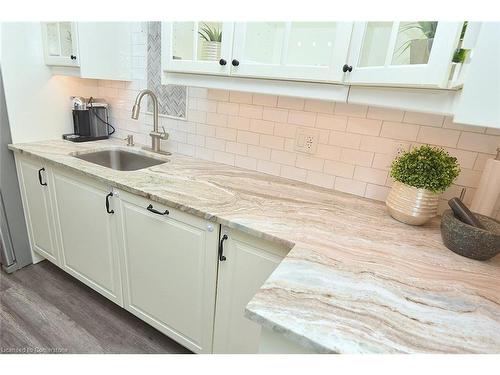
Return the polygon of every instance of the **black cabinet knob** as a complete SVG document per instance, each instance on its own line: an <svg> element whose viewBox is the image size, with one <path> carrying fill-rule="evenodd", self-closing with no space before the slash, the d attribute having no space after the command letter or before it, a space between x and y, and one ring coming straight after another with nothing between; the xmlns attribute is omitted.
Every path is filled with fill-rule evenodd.
<svg viewBox="0 0 500 375"><path fill-rule="evenodd" d="M70 55L70 57L72 60L76 60L77 57L74 55Z"/></svg>
<svg viewBox="0 0 500 375"><path fill-rule="evenodd" d="M238 60L234 59L232 61L232 65L236 67L236 66L240 66L238 65L240 64Z"/></svg>
<svg viewBox="0 0 500 375"><path fill-rule="evenodd" d="M221 66L225 66L227 63L228 62L224 59L220 59L219 62L219 63Z"/></svg>
<svg viewBox="0 0 500 375"><path fill-rule="evenodd" d="M342 69L344 73L348 72L352 72L352 68L353 70L352 66L350 66L346 64L345 63Z"/></svg>

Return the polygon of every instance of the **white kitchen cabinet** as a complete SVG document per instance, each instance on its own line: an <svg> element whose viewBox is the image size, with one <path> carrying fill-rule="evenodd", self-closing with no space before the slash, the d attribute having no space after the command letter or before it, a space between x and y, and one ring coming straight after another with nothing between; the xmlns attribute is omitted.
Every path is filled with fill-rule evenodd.
<svg viewBox="0 0 500 375"><path fill-rule="evenodd" d="M16 155L16 163L21 194L26 222L28 230L30 244L34 261L41 260L35 255L38 253L55 264L59 264L59 258L55 234L54 220L49 189L53 189L52 182L50 178L50 170L42 163L34 159Z"/></svg>
<svg viewBox="0 0 500 375"><path fill-rule="evenodd" d="M124 283L124 304L126 309L178 342L197 353L211 353L216 289L217 261L218 225L208 221L122 191L119 194L120 241L122 252L122 267Z"/></svg>
<svg viewBox="0 0 500 375"><path fill-rule="evenodd" d="M46 64L50 66L54 74L69 75L92 79L121 80L132 80L132 22L47 22L42 24L43 47Z"/></svg>
<svg viewBox="0 0 500 375"><path fill-rule="evenodd" d="M204 74L228 75L230 72L233 37L233 23L223 22L205 22L166 22L162 23L162 62L163 70L174 72L184 72Z"/></svg>
<svg viewBox="0 0 500 375"><path fill-rule="evenodd" d="M357 84L387 86L398 86L447 87L454 52L457 47L462 27L464 22L438 22L421 21L417 22L359 22L355 23L351 40L350 53L345 69L346 76L345 81L350 84Z"/></svg>
<svg viewBox="0 0 500 375"><path fill-rule="evenodd" d="M491 127L500 128L500 23L494 22L484 22L477 37L477 43L473 52L464 83L464 87L457 103L455 110L454 122Z"/></svg>
<svg viewBox="0 0 500 375"><path fill-rule="evenodd" d="M122 306L122 293L118 252L115 237L115 222L114 203L109 190L104 186L89 179L65 173L57 169L53 171L54 191L54 209L56 213L57 230L61 251L61 265L64 270L116 303ZM109 213L106 204L107 199L109 203Z"/></svg>
<svg viewBox="0 0 500 375"><path fill-rule="evenodd" d="M216 315L214 333L214 353L257 353L259 349L261 326L245 318L244 313L247 304L289 251L287 247L256 238L235 230L225 228L221 229L221 242L220 257L226 257L219 261L219 268L217 290Z"/></svg>
<svg viewBox="0 0 500 375"><path fill-rule="evenodd" d="M352 26L352 22L246 22L248 23L235 23L233 50L231 62L231 72L233 76L330 82L342 82L343 76L342 66L346 63Z"/></svg>
<svg viewBox="0 0 500 375"><path fill-rule="evenodd" d="M77 24L74 22L42 22L42 33L44 52L45 62L48 65L63 66L79 66L78 51L77 28Z"/></svg>

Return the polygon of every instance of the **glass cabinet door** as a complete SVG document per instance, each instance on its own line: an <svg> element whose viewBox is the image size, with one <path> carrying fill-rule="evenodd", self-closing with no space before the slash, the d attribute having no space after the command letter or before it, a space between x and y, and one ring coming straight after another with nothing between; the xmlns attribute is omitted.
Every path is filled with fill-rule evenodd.
<svg viewBox="0 0 500 375"><path fill-rule="evenodd" d="M233 28L233 23L206 21L200 22L174 22L162 24L162 52L164 63L163 69L167 71L176 72L185 72L228 75L230 71Z"/></svg>
<svg viewBox="0 0 500 375"><path fill-rule="evenodd" d="M76 24L72 22L48 22L46 23L42 23L42 33L44 45L44 50L45 60L48 65L75 66L79 66L77 51L77 35Z"/></svg>
<svg viewBox="0 0 500 375"><path fill-rule="evenodd" d="M463 22L411 21L413 22L371 22L355 24L352 38L351 51L346 68L346 81L350 83L387 85L400 85L445 87L448 80L453 54L457 46Z"/></svg>
<svg viewBox="0 0 500 375"><path fill-rule="evenodd" d="M276 78L298 80L331 81L341 81L343 77L342 67L346 61L352 27L352 23L344 22L250 22L246 23L237 23L235 27L231 75L261 78Z"/></svg>

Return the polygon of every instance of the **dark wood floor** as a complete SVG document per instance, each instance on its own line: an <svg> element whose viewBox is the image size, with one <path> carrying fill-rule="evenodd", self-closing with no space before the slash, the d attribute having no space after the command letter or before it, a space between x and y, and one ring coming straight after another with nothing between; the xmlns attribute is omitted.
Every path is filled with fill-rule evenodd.
<svg viewBox="0 0 500 375"><path fill-rule="evenodd" d="M191 352L158 331L72 277L46 260L35 265L28 266L11 274L0 271L0 353L24 352L63 353L189 353Z"/></svg>

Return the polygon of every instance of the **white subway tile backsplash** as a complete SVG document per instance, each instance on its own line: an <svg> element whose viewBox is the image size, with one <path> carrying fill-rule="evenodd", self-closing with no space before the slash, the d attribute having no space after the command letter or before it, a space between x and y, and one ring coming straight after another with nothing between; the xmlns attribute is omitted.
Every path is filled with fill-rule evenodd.
<svg viewBox="0 0 500 375"><path fill-rule="evenodd" d="M380 136L399 140L412 141L416 141L419 130L419 125L407 124L398 122L394 122L384 121L382 125Z"/></svg>
<svg viewBox="0 0 500 375"><path fill-rule="evenodd" d="M241 143L234 142L228 141L226 144L226 152L231 153L237 155L247 155L248 145Z"/></svg>
<svg viewBox="0 0 500 375"><path fill-rule="evenodd" d="M306 181L307 183L311 184L330 189L332 189L334 185L335 177L335 176L330 175L318 172L310 171L307 172Z"/></svg>
<svg viewBox="0 0 500 375"><path fill-rule="evenodd" d="M224 114L216 113L207 113L206 118L206 123L210 125L226 127L227 125L228 120L228 116Z"/></svg>
<svg viewBox="0 0 500 375"><path fill-rule="evenodd" d="M363 105L359 105L342 103L336 103L335 108L334 110L335 114L356 117L366 117L367 111L368 111L368 107Z"/></svg>
<svg viewBox="0 0 500 375"><path fill-rule="evenodd" d="M229 94L230 92L225 90L209 89L208 88L207 97L208 99L220 101L228 101L229 99Z"/></svg>
<svg viewBox="0 0 500 375"><path fill-rule="evenodd" d="M239 113L240 117L247 117L253 119L262 119L263 113L263 107L261 106L246 104L240 104Z"/></svg>
<svg viewBox="0 0 500 375"><path fill-rule="evenodd" d="M248 146L248 156L261 160L269 160L271 156L271 149L259 146L249 145Z"/></svg>
<svg viewBox="0 0 500 375"><path fill-rule="evenodd" d="M295 138L298 126L286 123L274 123L274 135L283 137L288 138ZM328 142L328 137L327 140Z"/></svg>
<svg viewBox="0 0 500 375"><path fill-rule="evenodd" d="M369 107L367 114L367 118L387 121L400 122L403 120L404 114L405 112L401 110L385 108L377 107Z"/></svg>
<svg viewBox="0 0 500 375"><path fill-rule="evenodd" d="M348 119L347 126L347 132L367 135L378 136L380 132L382 124L382 121L362 118L357 118L353 117Z"/></svg>
<svg viewBox="0 0 500 375"><path fill-rule="evenodd" d="M321 158L328 160L340 160L340 157L342 148L337 146L333 146L324 144L318 144L317 149L315 156Z"/></svg>
<svg viewBox="0 0 500 375"><path fill-rule="evenodd" d="M353 178L356 180L380 185L384 185L388 175L387 171L367 167L357 166L356 165Z"/></svg>
<svg viewBox="0 0 500 375"><path fill-rule="evenodd" d="M226 143L227 142L222 139L209 137L206 137L205 140L205 147L209 149L214 150L224 151L225 149Z"/></svg>
<svg viewBox="0 0 500 375"><path fill-rule="evenodd" d="M338 161L326 160L324 166L324 172L331 175L343 177L347 178L351 178L354 173L355 166L349 163L342 162Z"/></svg>
<svg viewBox="0 0 500 375"><path fill-rule="evenodd" d="M234 166L235 160L235 155L231 153L224 152L218 151L214 151L213 157L213 161Z"/></svg>
<svg viewBox="0 0 500 375"><path fill-rule="evenodd" d="M316 127L326 129L340 131L345 131L347 127L347 116L340 116L330 115L319 113L316 120Z"/></svg>
<svg viewBox="0 0 500 375"><path fill-rule="evenodd" d="M365 196L365 197L377 200L384 201L385 201L389 193L390 189L389 187L385 186L376 185L368 183L366 187Z"/></svg>
<svg viewBox="0 0 500 375"><path fill-rule="evenodd" d="M457 147L460 149L475 151L485 153L496 154L496 150L500 145L500 136L492 136L483 134L479 134L467 132L461 132Z"/></svg>
<svg viewBox="0 0 500 375"><path fill-rule="evenodd" d="M206 88L190 87L188 89L188 93L189 97L195 98L199 98L203 99L207 98L207 95L208 91Z"/></svg>
<svg viewBox="0 0 500 375"><path fill-rule="evenodd" d="M271 155L271 160L275 162L283 165L287 165L294 166L297 159L297 154L293 152L278 150L272 150Z"/></svg>
<svg viewBox="0 0 500 375"><path fill-rule="evenodd" d="M252 94L247 92L231 91L229 97L229 101L231 102L247 104L252 104L253 100L252 99Z"/></svg>
<svg viewBox="0 0 500 375"><path fill-rule="evenodd" d="M296 167L318 172L323 171L325 160L322 158L315 157L299 154L297 157L296 163Z"/></svg>
<svg viewBox="0 0 500 375"><path fill-rule="evenodd" d="M341 177L336 177L334 188L339 191L343 192L357 195L364 196L367 185L365 182L358 181Z"/></svg>
<svg viewBox="0 0 500 375"><path fill-rule="evenodd" d="M457 158L463 169L456 183L441 196L441 209L446 208L446 199L459 194L462 187L467 187L466 202L470 204L486 160L493 157L500 146L500 130L454 123L452 118L428 113L406 112L398 109L374 107L301 98L193 87L188 87L188 122L164 117L159 120L170 134L170 139L161 142L161 149L284 177L379 200L385 200L392 184L388 168L399 150L408 150L411 144L415 146L426 143L443 146L449 153ZM133 134L138 144L149 144L153 118L143 110L139 121L130 121L130 110L138 90L147 87L145 62L147 53L143 24L134 35L133 56L133 82L66 79L69 85L74 84L81 92L105 98L110 104L110 116L117 129L115 136L123 138L127 134ZM317 138L317 151L311 155L295 151L297 128L310 130Z"/></svg>
<svg viewBox="0 0 500 375"><path fill-rule="evenodd" d="M473 168L478 154L475 152L461 150L453 148L445 148L446 151L452 156L456 157L458 161L462 168L474 169Z"/></svg>
<svg viewBox="0 0 500 375"><path fill-rule="evenodd" d="M456 147L458 140L460 136L460 132L456 130L428 127L430 126L422 126L418 134L417 139L418 142L423 143L448 147Z"/></svg>
<svg viewBox="0 0 500 375"><path fill-rule="evenodd" d="M239 115L240 105L237 103L226 102L220 101L217 106L217 112L221 114L234 115Z"/></svg>
<svg viewBox="0 0 500 375"><path fill-rule="evenodd" d="M249 130L256 133L271 135L274 134L274 126L275 126L274 122L269 121L265 120L251 119L250 122Z"/></svg>
<svg viewBox="0 0 500 375"><path fill-rule="evenodd" d="M427 113L413 112L406 112L404 116L404 122L409 123L424 125L436 127L442 127L444 120L444 116Z"/></svg>
<svg viewBox="0 0 500 375"><path fill-rule="evenodd" d="M451 117L446 117L444 121L443 127L446 128L452 129L477 133L485 133L486 129L485 127L481 127L475 126L456 123L453 122Z"/></svg>
<svg viewBox="0 0 500 375"><path fill-rule="evenodd" d="M312 112L301 111L297 111L291 110L288 115L288 121L289 123L297 125L314 127L314 126L316 122L316 113Z"/></svg>
<svg viewBox="0 0 500 375"><path fill-rule="evenodd" d="M360 166L371 166L374 155L374 153L359 150L349 149L343 149L341 153L341 161L352 164Z"/></svg>
<svg viewBox="0 0 500 375"><path fill-rule="evenodd" d="M305 182L306 180L307 174L307 170L289 166L283 165L285 166L281 166L281 176L287 178L298 181Z"/></svg>
<svg viewBox="0 0 500 375"><path fill-rule="evenodd" d="M276 108L270 108L264 107L263 110L263 119L265 120L277 122L287 122L288 118L288 110L284 109Z"/></svg>
<svg viewBox="0 0 500 375"><path fill-rule="evenodd" d="M264 160L258 160L257 163L257 170L261 172L279 176L280 174L281 166L280 164Z"/></svg>
<svg viewBox="0 0 500 375"><path fill-rule="evenodd" d="M305 100L301 98L289 97L283 96L279 96L278 99L277 106L281 108L291 109L298 110L303 110L305 105Z"/></svg>
<svg viewBox="0 0 500 375"><path fill-rule="evenodd" d="M228 127L241 130L248 130L250 127L250 119L248 118L237 116L228 116L227 125Z"/></svg>
<svg viewBox="0 0 500 375"><path fill-rule="evenodd" d="M344 133L346 132L331 131L329 139L329 144L332 145L357 149L360 147L362 136L358 134Z"/></svg>
<svg viewBox="0 0 500 375"><path fill-rule="evenodd" d="M331 114L334 110L334 102L320 100L306 99L305 102L304 110L306 111Z"/></svg>
<svg viewBox="0 0 500 375"><path fill-rule="evenodd" d="M259 134L247 131L242 131L238 130L237 133L237 140L238 142L247 144L252 145L257 145L259 144L260 136Z"/></svg>
<svg viewBox="0 0 500 375"><path fill-rule="evenodd" d="M456 178L455 184L470 187L476 188L478 185L481 175L481 171L474 170L462 168L461 172L457 179Z"/></svg>
<svg viewBox="0 0 500 375"><path fill-rule="evenodd" d="M242 168L253 170L257 170L257 159L245 156L237 155L235 157L235 166Z"/></svg>
<svg viewBox="0 0 500 375"><path fill-rule="evenodd" d="M253 93L253 104L258 105L260 105L270 107L275 107L277 104L278 97L274 95L260 94Z"/></svg>
<svg viewBox="0 0 500 375"><path fill-rule="evenodd" d="M222 139L230 141L236 141L237 135L237 129L217 127L219 128L216 128L216 137Z"/></svg>
<svg viewBox="0 0 500 375"><path fill-rule="evenodd" d="M264 134L260 135L260 144L261 146L273 149L282 150L284 149L284 138L271 135L267 135Z"/></svg>

